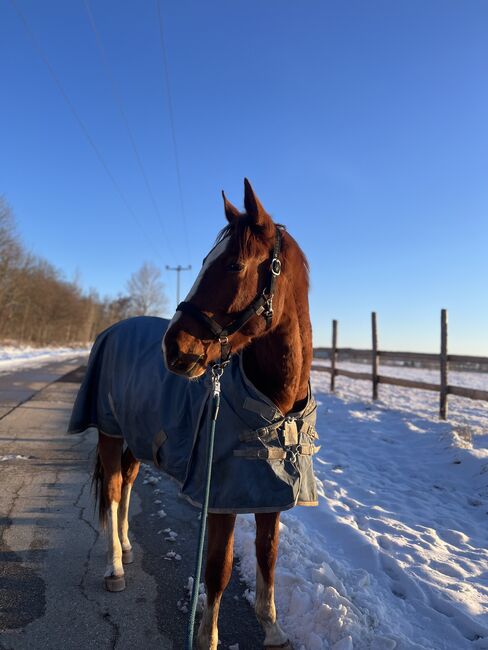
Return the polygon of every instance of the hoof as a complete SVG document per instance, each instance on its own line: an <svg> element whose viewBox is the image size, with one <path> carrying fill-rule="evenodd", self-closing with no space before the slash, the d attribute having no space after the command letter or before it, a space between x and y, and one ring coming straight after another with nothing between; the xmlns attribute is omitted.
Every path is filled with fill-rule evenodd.
<svg viewBox="0 0 488 650"><path fill-rule="evenodd" d="M104 580L105 589L110 592L118 592L122 591L126 588L125 577L123 576L106 576Z"/></svg>
<svg viewBox="0 0 488 650"><path fill-rule="evenodd" d="M130 564L134 562L134 557L132 549L125 551L122 552L122 563L125 564Z"/></svg>
<svg viewBox="0 0 488 650"><path fill-rule="evenodd" d="M268 645L264 646L265 650L293 650L293 647L290 641L286 641L284 644L278 645Z"/></svg>

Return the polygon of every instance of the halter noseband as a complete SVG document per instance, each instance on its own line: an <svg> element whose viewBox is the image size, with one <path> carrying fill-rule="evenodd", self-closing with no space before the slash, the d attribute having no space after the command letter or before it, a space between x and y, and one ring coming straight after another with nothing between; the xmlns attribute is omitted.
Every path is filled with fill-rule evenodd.
<svg viewBox="0 0 488 650"><path fill-rule="evenodd" d="M231 352L231 347L228 337L238 331L255 315L263 315L266 321L266 329L271 328L273 313L273 298L277 279L281 272L281 264L280 257L282 237L279 226L276 226L274 246L270 255L270 261L269 272L266 286L244 310L230 323L226 327L222 327L216 320L208 316L191 302L183 301L177 306L176 310L188 314L194 318L210 331L214 339L220 342L221 350L220 367L222 368L228 363Z"/></svg>

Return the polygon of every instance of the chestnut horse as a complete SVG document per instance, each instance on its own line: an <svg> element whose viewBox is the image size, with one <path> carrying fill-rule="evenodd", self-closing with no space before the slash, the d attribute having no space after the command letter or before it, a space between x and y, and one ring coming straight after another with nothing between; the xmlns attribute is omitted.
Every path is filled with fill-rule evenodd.
<svg viewBox="0 0 488 650"><path fill-rule="evenodd" d="M273 402L283 414L298 411L307 401L312 352L312 343L308 301L308 267L306 258L293 238L281 229L281 273L274 287L272 309L267 304L269 323L259 311L227 339L233 354L241 351L245 374L256 388ZM225 213L228 223L225 229L225 245L216 246L206 259L201 271L186 300L199 312L224 328L236 319L267 286L270 254L275 241L277 227L263 207L246 178L245 183L245 212L241 213L224 197ZM128 536L128 510L131 489L140 465L128 448L122 453L123 441L100 432L96 476L99 488L101 518L108 521L108 564L105 576L107 588L114 591L125 588L123 563L132 562L132 551ZM233 560L233 539L236 514L209 513L208 518L208 548L205 573L207 600L198 631L198 649L216 650L218 642L218 614L222 595L230 579ZM264 648L289 650L293 647L277 621L274 597L274 577L278 548L279 512L256 512L256 615L265 633ZM167 369L188 378L200 377L209 365L220 359L221 343L210 334L204 320L195 317L190 309L177 311L166 332L163 348Z"/></svg>

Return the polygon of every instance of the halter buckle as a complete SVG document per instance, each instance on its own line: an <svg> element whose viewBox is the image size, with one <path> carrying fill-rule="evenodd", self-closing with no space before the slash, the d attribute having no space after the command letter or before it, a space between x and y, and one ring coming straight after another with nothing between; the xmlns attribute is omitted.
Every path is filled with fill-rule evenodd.
<svg viewBox="0 0 488 650"><path fill-rule="evenodd" d="M264 310L264 314L263 314L266 319L268 319L272 318L273 314L273 297L271 294L267 299L266 306L265 304Z"/></svg>
<svg viewBox="0 0 488 650"><path fill-rule="evenodd" d="M281 261L276 257L274 257L271 262L270 267L271 273L276 277L280 275L281 273Z"/></svg>

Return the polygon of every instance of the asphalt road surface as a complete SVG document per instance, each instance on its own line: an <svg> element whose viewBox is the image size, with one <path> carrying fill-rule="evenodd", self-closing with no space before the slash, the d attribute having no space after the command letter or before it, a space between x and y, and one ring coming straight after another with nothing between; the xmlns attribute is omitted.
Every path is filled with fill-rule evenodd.
<svg viewBox="0 0 488 650"><path fill-rule="evenodd" d="M189 598L185 587L193 570L199 513L177 496L177 489L173 482L149 467L143 468L136 483L131 504L131 537L136 562L126 567L127 589L122 593L108 593L102 588L105 563L105 538L99 532L90 491L90 484L97 436L94 429L74 436L65 433L72 404L82 377L81 359L50 363L38 368L0 375L0 649L5 650L133 649L138 648L183 649L187 616L183 609ZM220 649L239 642L239 650L254 650L262 647L262 634L249 604L243 597L244 587L235 568L233 579L223 598L220 616ZM173 542L166 539L165 527L178 534ZM163 558L173 550L182 560ZM161 518L156 514L162 507L168 516Z"/></svg>

